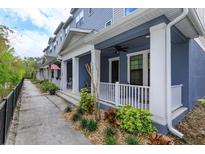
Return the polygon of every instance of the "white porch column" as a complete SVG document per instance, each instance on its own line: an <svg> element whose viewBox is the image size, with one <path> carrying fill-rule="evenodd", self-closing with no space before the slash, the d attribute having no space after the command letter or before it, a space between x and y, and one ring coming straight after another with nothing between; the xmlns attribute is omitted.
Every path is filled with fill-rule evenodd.
<svg viewBox="0 0 205 154"><path fill-rule="evenodd" d="M94 49L91 51L91 64L93 76L93 81L90 82L94 82L94 84L98 87L95 87L99 90L100 74L100 52L102 51ZM91 84L91 90L93 94L94 91L93 84Z"/></svg>
<svg viewBox="0 0 205 154"><path fill-rule="evenodd" d="M157 25L150 28L150 104L149 108L151 113L154 114L153 120L157 121L161 124L166 124L165 116L166 110L166 83L166 72L165 68L166 64L166 57L165 52L166 44L165 46L166 40L166 33L165 31L166 27L166 23L162 23Z"/></svg>
<svg viewBox="0 0 205 154"><path fill-rule="evenodd" d="M72 79L72 90L74 93L78 93L79 91L79 58L77 57L73 57L72 60L72 76L73 74Z"/></svg>
<svg viewBox="0 0 205 154"><path fill-rule="evenodd" d="M63 61L61 63L61 82L60 80L61 84L60 82L60 88L63 90L65 90L67 85L67 62Z"/></svg>

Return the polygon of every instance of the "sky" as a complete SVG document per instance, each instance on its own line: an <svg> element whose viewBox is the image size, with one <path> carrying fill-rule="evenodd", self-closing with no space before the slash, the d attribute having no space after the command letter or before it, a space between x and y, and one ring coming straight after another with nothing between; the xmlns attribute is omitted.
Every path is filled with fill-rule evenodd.
<svg viewBox="0 0 205 154"><path fill-rule="evenodd" d="M12 46L13 46L15 51L15 55L22 57L39 57L43 55L43 49L47 47L49 37L53 36L53 33L61 21L66 21L66 20L70 15L70 10L69 8L63 9L65 8L51 9L37 9L32 8L20 9L13 9L15 8L9 9L2 9L4 8L0 9L0 25L4 25L8 27L14 31L14 32L10 37L10 42Z"/></svg>

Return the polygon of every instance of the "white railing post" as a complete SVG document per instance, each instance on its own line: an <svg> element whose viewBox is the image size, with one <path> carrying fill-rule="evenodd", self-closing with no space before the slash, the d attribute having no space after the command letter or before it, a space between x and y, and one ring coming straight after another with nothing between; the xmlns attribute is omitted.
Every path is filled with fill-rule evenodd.
<svg viewBox="0 0 205 154"><path fill-rule="evenodd" d="M120 89L119 82L116 82L115 85L115 105L118 106L120 105Z"/></svg>

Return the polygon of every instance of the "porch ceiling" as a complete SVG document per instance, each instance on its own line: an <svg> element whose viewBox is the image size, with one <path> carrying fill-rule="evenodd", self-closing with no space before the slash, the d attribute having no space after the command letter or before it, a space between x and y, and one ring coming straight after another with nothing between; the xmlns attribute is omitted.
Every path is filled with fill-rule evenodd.
<svg viewBox="0 0 205 154"><path fill-rule="evenodd" d="M150 36L148 35L150 34L146 35L132 39L128 41L123 42L118 44L116 44L107 48L103 49L103 53L108 56L108 57L113 55L115 50L114 46L117 45L119 45L123 47L128 47L128 49L126 50L131 51L141 47L148 46L149 46L150 42L150 38L146 36Z"/></svg>

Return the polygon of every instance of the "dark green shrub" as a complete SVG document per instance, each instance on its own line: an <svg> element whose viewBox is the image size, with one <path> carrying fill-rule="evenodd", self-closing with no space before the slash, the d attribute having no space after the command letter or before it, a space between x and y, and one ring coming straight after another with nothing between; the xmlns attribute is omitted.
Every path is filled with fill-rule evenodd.
<svg viewBox="0 0 205 154"><path fill-rule="evenodd" d="M117 140L115 138L111 137L106 137L104 141L106 143L104 144L111 145L116 145L117 144Z"/></svg>
<svg viewBox="0 0 205 154"><path fill-rule="evenodd" d="M142 110L134 108L128 105L126 105L121 107L120 107L118 111L118 115L120 119L120 127L126 131L130 133L151 133L155 131L156 131L156 129L153 125L153 121L150 119L152 115L149 111L145 110Z"/></svg>
<svg viewBox="0 0 205 154"><path fill-rule="evenodd" d="M81 118L81 114L77 113L74 113L72 116L72 121L74 121L75 122L80 120Z"/></svg>
<svg viewBox="0 0 205 154"><path fill-rule="evenodd" d="M139 142L136 137L137 136L132 135L129 135L125 138L125 142L129 145L135 145L139 144Z"/></svg>
<svg viewBox="0 0 205 154"><path fill-rule="evenodd" d="M47 81L49 80L45 80L41 82L40 85L41 85L40 88L42 92L46 92L50 90L55 90L55 91L59 89L54 83Z"/></svg>
<svg viewBox="0 0 205 154"><path fill-rule="evenodd" d="M87 88L84 88L80 90L80 97L79 108L86 112L92 113L94 109L94 97L89 93Z"/></svg>
<svg viewBox="0 0 205 154"><path fill-rule="evenodd" d="M95 120L92 119L88 121L87 124L87 125L86 129L91 132L95 131L97 128L97 123L99 123Z"/></svg>
<svg viewBox="0 0 205 154"><path fill-rule="evenodd" d="M67 112L71 112L72 110L73 109L69 106L67 106L64 110L65 114Z"/></svg>
<svg viewBox="0 0 205 154"><path fill-rule="evenodd" d="M81 118L80 124L81 128L85 129L87 127L88 121L87 119L83 118L82 120Z"/></svg>
<svg viewBox="0 0 205 154"><path fill-rule="evenodd" d="M106 137L112 137L117 134L117 130L113 129L115 128L108 127L104 130L105 136Z"/></svg>

